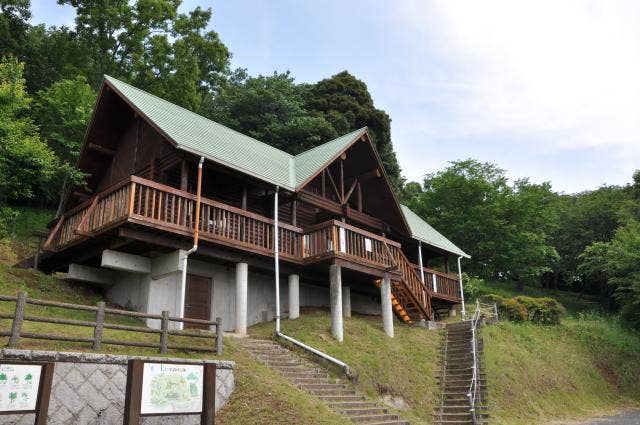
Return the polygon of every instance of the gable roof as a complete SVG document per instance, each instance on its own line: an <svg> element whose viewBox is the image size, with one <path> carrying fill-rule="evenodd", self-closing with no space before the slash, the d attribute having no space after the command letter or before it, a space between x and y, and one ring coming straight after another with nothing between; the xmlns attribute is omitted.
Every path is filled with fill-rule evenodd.
<svg viewBox="0 0 640 425"><path fill-rule="evenodd" d="M310 177L317 172L366 132L366 127L354 131L295 156L231 129L149 93L109 76L105 76L105 81L131 106L152 123L167 139L175 144L177 148L195 154L289 190L295 190Z"/></svg>
<svg viewBox="0 0 640 425"><path fill-rule="evenodd" d="M463 251L441 234L415 213L408 207L402 204L400 204L401 209L409 226L412 237L427 244L451 253L469 258L471 257Z"/></svg>
<svg viewBox="0 0 640 425"><path fill-rule="evenodd" d="M366 133L366 128L361 128L338 138L301 153L294 157L295 179L295 186L300 187L327 163L331 162L352 143Z"/></svg>

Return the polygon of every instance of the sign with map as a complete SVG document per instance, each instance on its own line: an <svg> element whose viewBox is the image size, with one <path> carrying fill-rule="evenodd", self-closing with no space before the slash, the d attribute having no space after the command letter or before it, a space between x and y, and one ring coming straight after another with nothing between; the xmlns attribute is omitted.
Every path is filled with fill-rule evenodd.
<svg viewBox="0 0 640 425"><path fill-rule="evenodd" d="M42 365L38 364L6 364L0 363L0 413L15 412L35 411L37 405L42 369Z"/></svg>
<svg viewBox="0 0 640 425"><path fill-rule="evenodd" d="M142 382L141 404L140 415L174 414L194 414L201 413L203 408L203 391L204 369L203 365L161 363L144 363Z"/></svg>

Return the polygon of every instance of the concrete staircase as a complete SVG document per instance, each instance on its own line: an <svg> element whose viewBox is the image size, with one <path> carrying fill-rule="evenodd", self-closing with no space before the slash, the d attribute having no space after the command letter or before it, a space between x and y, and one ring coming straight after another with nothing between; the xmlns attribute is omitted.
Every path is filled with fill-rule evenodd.
<svg viewBox="0 0 640 425"><path fill-rule="evenodd" d="M242 344L251 354L301 389L306 391L325 402L334 411L345 416L353 422L358 424L379 425L409 425L409 422L401 420L398 415L392 414L385 408L359 394L344 381L330 378L326 370L272 341L252 339L243 339Z"/></svg>
<svg viewBox="0 0 640 425"><path fill-rule="evenodd" d="M439 379L442 392L441 405L434 410L434 424L439 425L459 425L474 424L471 415L468 394L473 374L473 363L471 321L447 324L442 349L442 371ZM486 377L484 373L483 339L479 336L478 347L478 395L476 401L476 424L484 425L489 423L489 416L486 405L487 398Z"/></svg>

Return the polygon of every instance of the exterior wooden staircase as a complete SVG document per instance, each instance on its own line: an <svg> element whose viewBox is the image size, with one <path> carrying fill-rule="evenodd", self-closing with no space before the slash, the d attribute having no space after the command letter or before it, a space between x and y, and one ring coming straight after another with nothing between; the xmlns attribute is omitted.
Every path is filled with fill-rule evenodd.
<svg viewBox="0 0 640 425"><path fill-rule="evenodd" d="M417 323L421 320L433 320L433 314L431 306L431 296L430 292L406 257L402 250L394 246L387 245L389 255L396 270L401 273L401 279L392 279L391 291L392 295L392 305L395 313L403 322L408 324ZM381 280L376 280L375 284L379 288L381 284Z"/></svg>

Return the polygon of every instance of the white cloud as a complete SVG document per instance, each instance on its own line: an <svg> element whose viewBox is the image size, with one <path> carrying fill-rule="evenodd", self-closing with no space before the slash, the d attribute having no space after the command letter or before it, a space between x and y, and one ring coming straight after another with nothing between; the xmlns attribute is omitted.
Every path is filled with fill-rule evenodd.
<svg viewBox="0 0 640 425"><path fill-rule="evenodd" d="M448 70L442 78L440 88L458 118L450 127L443 130L473 134L503 132L559 132L561 137L549 142L555 146L569 148L610 144L637 147L640 133L640 26L636 24L640 18L640 2L535 1L531 2L490 0L486 1L442 1L426 5L422 2L404 3L400 11L411 29L409 33L430 50L429 57L435 52Z"/></svg>
<svg viewBox="0 0 640 425"><path fill-rule="evenodd" d="M446 120L434 120L431 112L423 116L425 135L455 139L475 137L508 139L511 146L536 144L535 148L558 152L580 149L609 149L628 173L640 162L640 20L640 1L539 1L485 0L424 2L417 0L397 2L396 19L405 26L405 42L414 45L416 54L411 60L414 74L411 79L417 81L429 79L414 91L415 99L428 99L446 112ZM402 136L404 125L395 115L395 131Z"/></svg>

